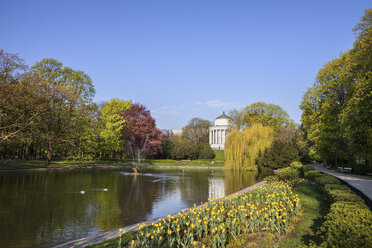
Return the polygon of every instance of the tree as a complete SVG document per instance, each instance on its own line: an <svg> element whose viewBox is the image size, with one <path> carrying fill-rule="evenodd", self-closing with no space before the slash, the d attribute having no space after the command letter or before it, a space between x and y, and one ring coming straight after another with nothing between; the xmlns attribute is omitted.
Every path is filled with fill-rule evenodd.
<svg viewBox="0 0 372 248"><path fill-rule="evenodd" d="M95 93L94 87L89 76L83 72L78 70L74 70L68 67L63 67L63 64L54 59L44 59L32 66L33 72L44 78L48 84L46 94L50 100L48 110L43 115L40 125L41 137L47 145L47 164L51 161L54 149L59 146L66 144L73 144L73 138L77 129L86 118L80 114L80 110L87 105L92 103L92 99Z"/></svg>
<svg viewBox="0 0 372 248"><path fill-rule="evenodd" d="M347 163L356 159L369 161L371 159L372 143L372 108L371 104L372 98L372 86L371 82L372 70L372 60L370 54L372 47L372 28L371 22L372 10L368 9L361 22L354 30L357 36L353 49L347 51L341 54L340 58L336 58L327 63L319 70L314 84L306 92L303 97L300 107L303 111L302 116L302 123L307 137L311 143L310 154L314 159L320 160L324 160L330 163Z"/></svg>
<svg viewBox="0 0 372 248"><path fill-rule="evenodd" d="M102 117L104 122L104 126L101 132L100 131L100 135L104 140L104 151L114 157L117 152L121 151L123 146L124 140L122 139L121 130L123 127L125 122L123 114L130 108L132 104L131 101L126 101L119 99L114 98L109 101L106 101L102 108L100 109L100 113Z"/></svg>
<svg viewBox="0 0 372 248"><path fill-rule="evenodd" d="M195 144L209 143L209 128L211 124L210 121L201 119L199 118L193 118L193 119L189 121L188 125L185 126L182 130L182 135L184 139L189 141Z"/></svg>
<svg viewBox="0 0 372 248"><path fill-rule="evenodd" d="M136 103L131 106L128 110L123 113L123 118L125 122L121 131L124 142L124 150L130 153L133 156L131 157L140 159L143 155L147 156L154 155L162 151L162 145L163 135L160 130L156 128L156 125L155 121L151 115L149 110L146 109L146 107L140 104Z"/></svg>
<svg viewBox="0 0 372 248"><path fill-rule="evenodd" d="M298 125L289 125L288 127L282 128L277 129L274 135L274 140L271 146L265 149L263 153L260 154L257 160L258 167L268 167L274 169L283 168L289 166L291 162L298 161L302 160L308 162L308 156L307 145L304 139L303 133Z"/></svg>
<svg viewBox="0 0 372 248"><path fill-rule="evenodd" d="M257 102L245 107L240 111L235 109L229 112L232 119L232 125L238 129L242 129L255 123L260 123L264 126L271 127L275 129L280 127L284 127L288 125L292 122L287 112L278 105L273 104L269 104L262 102Z"/></svg>
<svg viewBox="0 0 372 248"><path fill-rule="evenodd" d="M226 159L225 166L230 169L241 170L256 170L257 168L256 160L263 151L270 146L273 140L273 129L269 127L263 127L261 123L257 123L245 128L242 132L236 128L233 129L227 138L225 145L225 157Z"/></svg>

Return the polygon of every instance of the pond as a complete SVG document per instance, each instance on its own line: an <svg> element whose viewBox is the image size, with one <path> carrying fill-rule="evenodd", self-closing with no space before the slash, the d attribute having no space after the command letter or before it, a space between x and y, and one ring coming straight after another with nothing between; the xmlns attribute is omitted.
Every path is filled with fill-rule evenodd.
<svg viewBox="0 0 372 248"><path fill-rule="evenodd" d="M176 213L181 210L206 201L210 198L216 198L230 194L261 181L267 175L256 172L235 172L222 170L170 169L145 169L140 176L132 176L129 170L121 169L76 169L74 170L50 171L37 171L0 173L0 247L47 247L132 224ZM86 191L82 195L81 191Z"/></svg>

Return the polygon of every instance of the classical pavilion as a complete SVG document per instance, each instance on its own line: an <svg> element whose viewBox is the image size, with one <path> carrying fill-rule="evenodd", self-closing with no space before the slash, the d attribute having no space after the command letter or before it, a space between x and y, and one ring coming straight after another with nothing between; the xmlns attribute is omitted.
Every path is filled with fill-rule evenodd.
<svg viewBox="0 0 372 248"><path fill-rule="evenodd" d="M223 112L223 114L217 117L214 122L214 125L209 128L209 143L212 149L219 150L224 150L224 146L227 134L227 133L230 123L231 118L224 113L226 112Z"/></svg>

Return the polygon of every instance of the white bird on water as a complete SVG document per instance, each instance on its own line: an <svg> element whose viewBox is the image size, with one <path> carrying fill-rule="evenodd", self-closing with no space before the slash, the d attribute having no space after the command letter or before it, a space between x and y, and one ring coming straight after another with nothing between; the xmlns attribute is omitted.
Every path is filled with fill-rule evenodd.
<svg viewBox="0 0 372 248"><path fill-rule="evenodd" d="M80 191L80 194L85 194L87 192L83 191Z"/></svg>
<svg viewBox="0 0 372 248"><path fill-rule="evenodd" d="M106 188L104 188L103 191L108 191L108 189Z"/></svg>

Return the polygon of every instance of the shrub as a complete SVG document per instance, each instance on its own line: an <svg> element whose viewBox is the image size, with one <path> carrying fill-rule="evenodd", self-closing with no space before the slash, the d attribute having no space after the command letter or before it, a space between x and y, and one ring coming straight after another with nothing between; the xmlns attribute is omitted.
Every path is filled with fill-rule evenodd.
<svg viewBox="0 0 372 248"><path fill-rule="evenodd" d="M315 181L316 178L324 174L322 174L322 173L316 170L312 170L304 173L305 178L309 180L310 181Z"/></svg>
<svg viewBox="0 0 372 248"><path fill-rule="evenodd" d="M287 167L294 161L300 161L299 152L293 144L288 144L285 142L281 142L277 140L276 139L270 147L265 149L259 156L257 160L257 163L259 167L267 167L273 169L275 169Z"/></svg>
<svg viewBox="0 0 372 248"><path fill-rule="evenodd" d="M325 218L326 220L320 228L320 234L323 240L327 245L329 247L343 247L347 248L360 247L369 247L372 242L372 212L364 205L347 202L337 202L333 204L332 203L329 214Z"/></svg>
<svg viewBox="0 0 372 248"><path fill-rule="evenodd" d="M304 177L305 177L305 174L310 171L316 171L316 169L314 167L306 165L303 165L301 169L301 176Z"/></svg>
<svg viewBox="0 0 372 248"><path fill-rule="evenodd" d="M364 204L364 202L362 198L361 198L349 189L331 189L326 191L325 192L326 198L331 202L337 202L341 201L346 202L352 202Z"/></svg>
<svg viewBox="0 0 372 248"><path fill-rule="evenodd" d="M336 177L329 175L327 175L323 174L314 179L317 186L319 189L323 189L324 185L329 184L341 184L341 183Z"/></svg>
<svg viewBox="0 0 372 248"><path fill-rule="evenodd" d="M198 145L199 156L197 157L200 159L213 159L215 156L215 154L213 150L208 143L203 143Z"/></svg>
<svg viewBox="0 0 372 248"><path fill-rule="evenodd" d="M281 169L277 173L277 175L280 180L288 180L298 178L300 178L301 174L299 169L290 167L289 167Z"/></svg>
<svg viewBox="0 0 372 248"><path fill-rule="evenodd" d="M294 168L301 169L303 166L301 162L295 161L296 162L292 162L290 165L290 167Z"/></svg>

